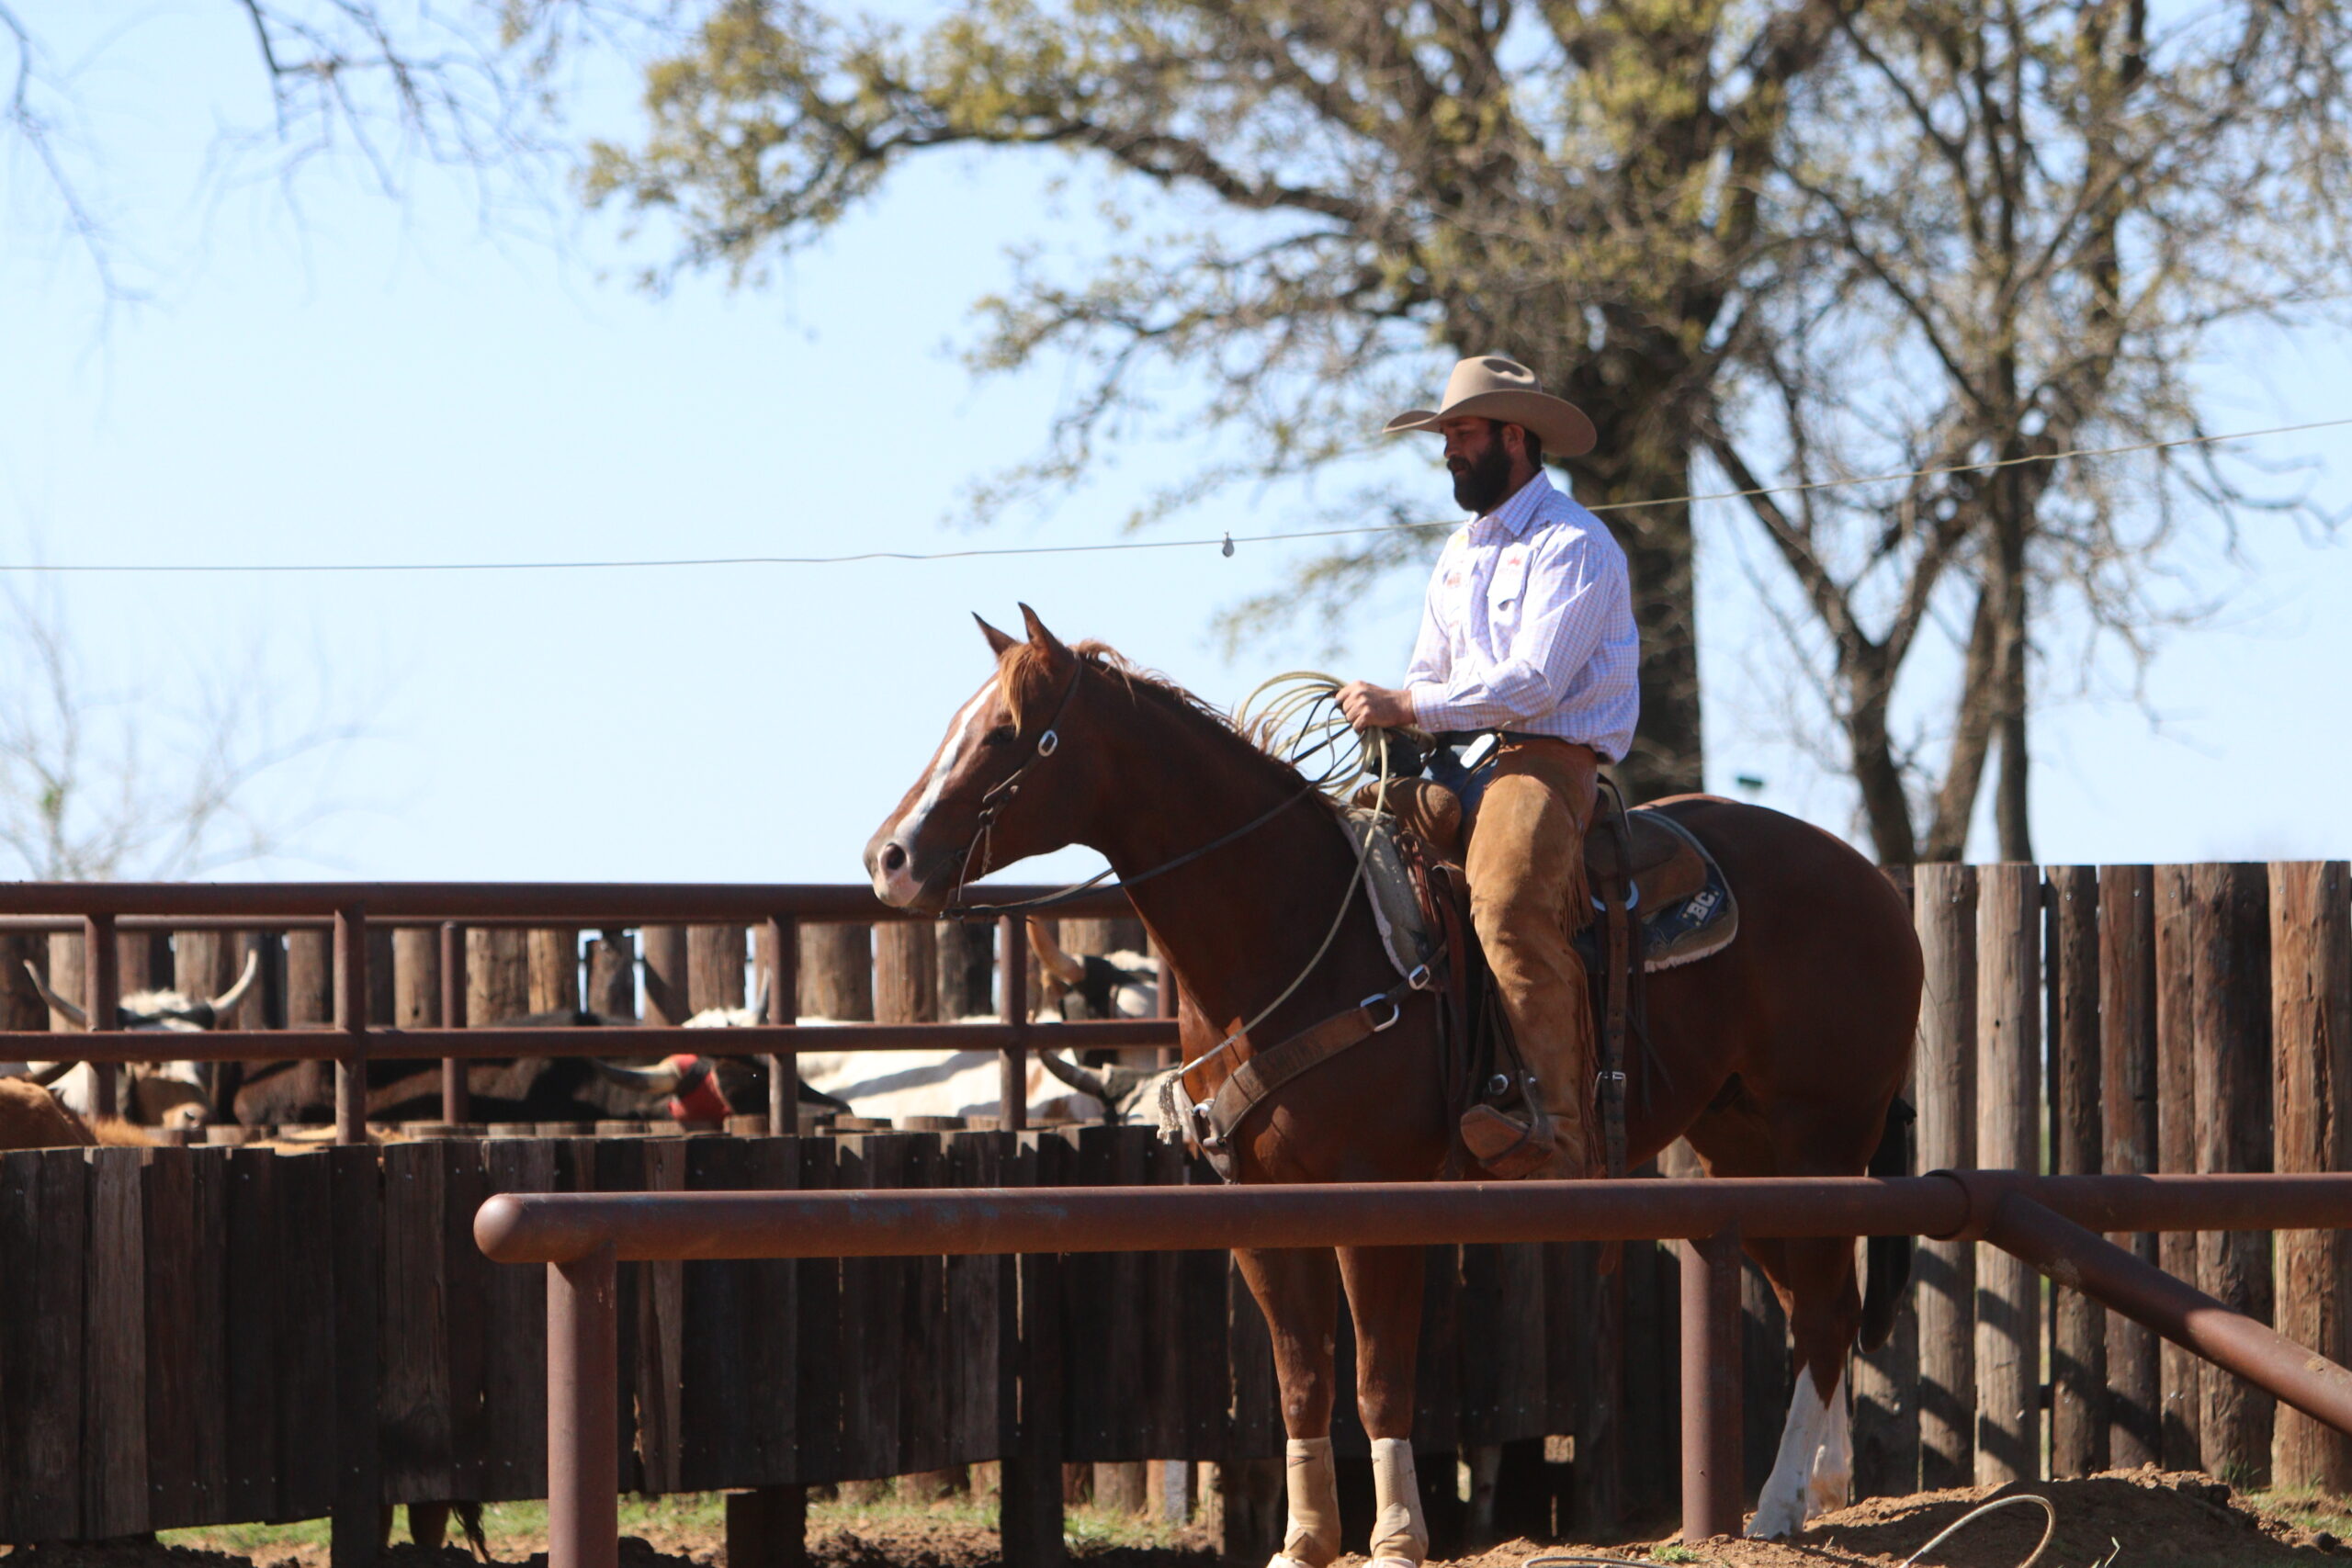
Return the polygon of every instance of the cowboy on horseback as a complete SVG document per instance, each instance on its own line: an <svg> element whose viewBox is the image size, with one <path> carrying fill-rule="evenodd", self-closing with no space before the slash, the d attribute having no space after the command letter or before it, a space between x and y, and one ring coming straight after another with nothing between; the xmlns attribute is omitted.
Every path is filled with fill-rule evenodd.
<svg viewBox="0 0 2352 1568"><path fill-rule="evenodd" d="M1576 1178L1598 1173L1589 1106L1596 1071L1594 1027L1585 968L1571 942L1588 909L1583 842L1596 813L1599 769L1625 756L1638 718L1638 645L1623 552L1598 518L1545 478L1544 458L1582 456L1596 441L1591 421L1570 402L1544 393L1528 367L1498 355L1463 359L1450 376L1440 409L1400 413L1385 429L1441 434L1455 501L1475 517L1449 537L1437 562L1405 684L1394 689L1357 681L1338 694L1356 729L1418 727L1437 739L1428 775L1460 796L1473 920L1529 1077L1522 1117L1481 1103L1462 1118L1461 1134L1472 1155L1498 1177Z"/></svg>

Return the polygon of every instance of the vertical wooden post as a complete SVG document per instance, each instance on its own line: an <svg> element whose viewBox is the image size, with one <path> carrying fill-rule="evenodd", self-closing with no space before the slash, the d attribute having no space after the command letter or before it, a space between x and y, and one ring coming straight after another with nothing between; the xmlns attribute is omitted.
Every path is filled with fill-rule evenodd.
<svg viewBox="0 0 2352 1568"><path fill-rule="evenodd" d="M393 999L392 1028L405 1031L443 1027L445 988L441 972L443 944L439 929L428 927L401 927L392 930ZM442 1122L458 1124L468 1120L463 1062L445 1057L441 1063Z"/></svg>
<svg viewBox="0 0 2352 1568"><path fill-rule="evenodd" d="M1007 1303L1018 1337L1004 1354L1012 1381L1001 1383L1001 1411L1013 1422L1002 1466L999 1517L1005 1568L1059 1568L1066 1562L1063 1471L1066 1447L1063 1416L1067 1347L1063 1330L1063 1266L1056 1254L1028 1254L1007 1261L1018 1285ZM1068 1143L1050 1133L1005 1140L1014 1150L1006 1185L1057 1186L1070 1179ZM999 930L1017 924L1019 917L1005 917Z"/></svg>
<svg viewBox="0 0 2352 1568"><path fill-rule="evenodd" d="M363 1145L326 1151L332 1219L328 1235L316 1239L331 1252L334 1329L327 1351L333 1377L334 1471L331 1507L331 1568L368 1568L379 1560L382 1524L382 1276L384 1244L380 1162L376 1152Z"/></svg>
<svg viewBox="0 0 2352 1568"><path fill-rule="evenodd" d="M1978 1109L1975 1164L1980 1168L2039 1171L2041 1124L2041 880L2038 866L2015 863L1981 867L1978 884ZM2041 1293L2039 1278L2030 1264L2006 1252L1983 1247L1977 1260L1975 1483L1983 1486L2036 1478L2041 1468L2040 1414Z"/></svg>
<svg viewBox="0 0 2352 1568"><path fill-rule="evenodd" d="M456 1029L467 1027L466 941L463 927L454 922L445 922L431 933L437 949L436 977L439 989L438 1015L442 1028ZM443 1120L454 1124L471 1121L468 1062L460 1057L443 1058Z"/></svg>
<svg viewBox="0 0 2352 1568"><path fill-rule="evenodd" d="M771 917L765 924L769 966L765 1023L788 1027L797 1022L796 1010L798 993L798 932L796 920L781 915ZM769 1054L765 1059L769 1090L769 1129L772 1135L793 1136L797 1131L798 1083L796 1051L786 1050Z"/></svg>
<svg viewBox="0 0 2352 1568"><path fill-rule="evenodd" d="M488 1027L527 1014L530 1010L530 984L527 932L514 927L475 927L466 931L467 1016L472 1027Z"/></svg>
<svg viewBox="0 0 2352 1568"><path fill-rule="evenodd" d="M287 1015L289 1029L314 1029L326 1026L333 1016L333 983L332 932L324 928L308 927L288 931Z"/></svg>
<svg viewBox="0 0 2352 1568"><path fill-rule="evenodd" d="M364 910L356 906L337 910L334 919L334 1026L345 1033L347 1043L336 1065L336 1142L346 1145L366 1143L367 1043L369 995L367 933Z"/></svg>
<svg viewBox="0 0 2352 1568"><path fill-rule="evenodd" d="M941 1015L936 925L927 920L899 920L877 924L875 930L874 1006L876 1021L887 1023L935 1022Z"/></svg>
<svg viewBox="0 0 2352 1568"><path fill-rule="evenodd" d="M33 1032L49 1027L46 1008L33 986L27 964L43 965L47 963L48 942L40 933L0 933L0 1027L12 1031Z"/></svg>
<svg viewBox="0 0 2352 1568"><path fill-rule="evenodd" d="M114 1032L119 1025L117 1015L119 994L119 958L114 916L96 915L85 918L83 945L85 965L85 1008L91 1030ZM119 1112L118 1087L121 1068L113 1063L93 1063L94 1081L93 1107L96 1114L107 1118Z"/></svg>
<svg viewBox="0 0 2352 1568"><path fill-rule="evenodd" d="M2199 864L2193 873L2194 1051L2199 1170L2210 1173L2266 1170L2271 1162L2271 1070L2267 868L2256 863ZM2236 1486L2268 1483L2274 1404L2271 1396L2233 1377L2213 1372L2201 1379L2200 1467ZM2198 1285L2226 1304L2267 1323L2272 1307L2269 1232L2202 1233L2197 1236Z"/></svg>
<svg viewBox="0 0 2352 1568"><path fill-rule="evenodd" d="M162 931L127 931L117 930L118 979L120 993L126 995L143 990L174 988L178 985L172 934Z"/></svg>
<svg viewBox="0 0 2352 1568"><path fill-rule="evenodd" d="M580 931L576 928L534 928L525 933L529 991L528 1012L576 1012L582 1008L582 987L580 972Z"/></svg>
<svg viewBox="0 0 2352 1568"><path fill-rule="evenodd" d="M941 1017L952 1021L993 1013L994 932L989 923L982 920L941 921L936 928L939 975L938 988Z"/></svg>
<svg viewBox="0 0 2352 1568"><path fill-rule="evenodd" d="M2155 895L2154 873L2146 866L2110 866L2099 871L2102 1168L2110 1174L2144 1174L2158 1168L2154 931ZM2109 1463L2117 1468L2135 1468L2161 1461L2161 1385L2157 1337L2151 1329L2119 1313L2107 1317ZM2157 1263L2157 1238L2152 1232L2110 1238L2153 1266Z"/></svg>
<svg viewBox="0 0 2352 1568"><path fill-rule="evenodd" d="M650 1026L673 1027L681 1026L691 1014L690 951L689 928L676 925L648 925L641 930L644 947L644 1022Z"/></svg>
<svg viewBox="0 0 2352 1568"><path fill-rule="evenodd" d="M999 924L999 969L1000 1019L1016 1031L1016 1041L1003 1048L1001 1058L1000 1125L1004 1131L1017 1132L1025 1129L1028 1013L1025 918L1020 915L1002 916Z"/></svg>
<svg viewBox="0 0 2352 1568"><path fill-rule="evenodd" d="M2157 1169L2165 1173L2193 1174L2199 1167L2194 1053L2195 998L2192 866L2168 865L2155 868L2155 987L2158 1156ZM2161 1464L2166 1469L2195 1470L2200 1462L2201 1363L2193 1353L2166 1340L2159 1348ZM2197 1280L2197 1238L2193 1233L2165 1232L2158 1239L2159 1266L2178 1279Z"/></svg>
<svg viewBox="0 0 2352 1568"><path fill-rule="evenodd" d="M842 1021L871 1021L874 1017L872 927L864 923L810 922L800 927L798 1016Z"/></svg>
<svg viewBox="0 0 2352 1568"><path fill-rule="evenodd" d="M49 933L46 942L46 975L51 989L58 996L68 998L79 998L86 1012L87 999L87 970L84 962L85 940L81 931L59 931ZM68 1032L79 1028L62 1013L47 1012L47 1028L53 1032ZM60 1053L56 1059L64 1059L65 1054Z"/></svg>
<svg viewBox="0 0 2352 1568"><path fill-rule="evenodd" d="M2275 1166L2279 1172L2352 1172L2352 868L2335 862L2279 863L2270 866L2272 1003L2277 1066ZM2352 1242L2341 1232L2282 1231L2276 1237L2277 1329L2287 1338L2340 1364L2352 1358ZM2281 1488L2314 1488L2339 1495L2352 1491L2352 1439L2284 1405L2278 1411L2273 1446L2274 1483Z"/></svg>
<svg viewBox="0 0 2352 1568"><path fill-rule="evenodd" d="M1917 1100L1917 1158L1922 1171L1976 1165L1976 873L1966 865L1936 863L1916 868L1915 908L1926 969L1914 1075ZM1920 1487L1934 1490L1972 1484L1974 1472L1975 1367L1973 1350L1976 1249L1973 1244L1927 1241L1915 1255L1920 1362L1919 1424Z"/></svg>
<svg viewBox="0 0 2352 1568"><path fill-rule="evenodd" d="M702 925L688 927L688 1016L711 1009L739 1009L747 1005L745 984L746 954L746 930L738 925Z"/></svg>
<svg viewBox="0 0 2352 1568"><path fill-rule="evenodd" d="M612 926L605 929L588 945L586 1009L608 1020L633 1021L639 1017L636 942L629 930Z"/></svg>
<svg viewBox="0 0 2352 1568"><path fill-rule="evenodd" d="M1852 1496L1855 1501L1880 1495L1905 1496L1918 1490L1918 1436L1919 1351L1917 1293L1907 1290L1900 1295L1886 1342L1873 1352L1858 1349L1851 1361ZM1908 912L1916 910L1915 866L1898 865L1880 868L1903 897ZM1906 1080L1900 1092L1905 1103L1917 1109L1917 1085ZM1916 1164L1907 1162L1916 1150L1906 1147L1902 1174L1917 1174ZM1913 1142L1909 1128L1887 1130Z"/></svg>
<svg viewBox="0 0 2352 1568"><path fill-rule="evenodd" d="M2046 981L2050 993L2052 1081L2052 1158L2059 1174L2098 1174L2102 1168L2103 1147L2098 875L2090 866L2052 866L2044 872L2051 898ZM2059 1289L2052 1299L2051 1470L2053 1477L2082 1477L2109 1468L2106 1309L2079 1292Z"/></svg>
<svg viewBox="0 0 2352 1568"><path fill-rule="evenodd" d="M726 1558L729 1568L807 1568L807 1487L777 1484L727 1494L725 1500Z"/></svg>

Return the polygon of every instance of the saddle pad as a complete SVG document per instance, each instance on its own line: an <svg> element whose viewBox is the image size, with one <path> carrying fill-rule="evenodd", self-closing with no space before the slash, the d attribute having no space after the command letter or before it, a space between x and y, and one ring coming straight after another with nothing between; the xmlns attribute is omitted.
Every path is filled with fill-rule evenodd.
<svg viewBox="0 0 2352 1568"><path fill-rule="evenodd" d="M1400 977L1408 975L1426 962L1434 944L1422 916L1420 902L1396 842L1396 825L1395 818L1367 809L1350 807L1344 811L1345 825L1354 846L1362 847L1368 832L1372 842L1365 868L1365 894L1387 954Z"/></svg>
<svg viewBox="0 0 2352 1568"><path fill-rule="evenodd" d="M1656 972L1674 968L1711 956L1730 944L1738 932L1737 903L1715 858L1680 824L1664 814L1637 809L1638 814L1676 833L1696 852L1705 870L1702 883L1694 892L1643 914L1645 972ZM1589 966L1597 964L1605 931L1597 919L1588 923L1574 940L1576 947Z"/></svg>

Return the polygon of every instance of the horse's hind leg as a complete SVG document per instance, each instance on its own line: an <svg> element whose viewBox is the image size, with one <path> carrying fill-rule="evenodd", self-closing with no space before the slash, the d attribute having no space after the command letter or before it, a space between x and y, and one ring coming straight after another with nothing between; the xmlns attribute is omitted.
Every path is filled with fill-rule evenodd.
<svg viewBox="0 0 2352 1568"><path fill-rule="evenodd" d="M1861 1311L1855 1278L1853 1243L1845 1237L1785 1241L1759 1257L1789 1315L1795 1364L1795 1385L1780 1448L1747 1533L1754 1538L1777 1538L1796 1533L1812 1517L1846 1505L1852 1468L1849 1420L1846 1407L1845 1369Z"/></svg>
<svg viewBox="0 0 2352 1568"><path fill-rule="evenodd" d="M1777 1538L1795 1534L1810 1517L1846 1503L1852 1466L1844 1372L1861 1314L1852 1241L1845 1237L1750 1242L1746 1248L1766 1272L1790 1320L1796 1381L1778 1453L1747 1533L1752 1537ZM1867 1166L1868 1150L1853 1154L1830 1127L1777 1128L1751 1097L1702 1116L1687 1133L1711 1176L1857 1175Z"/></svg>
<svg viewBox="0 0 2352 1568"><path fill-rule="evenodd" d="M1329 1431L1334 1394L1334 1350L1339 1271L1330 1249L1263 1250L1240 1248L1234 1255L1269 1326L1286 1433L1285 1482L1288 1515L1283 1546L1268 1568L1325 1568L1340 1554L1340 1517Z"/></svg>
<svg viewBox="0 0 2352 1568"><path fill-rule="evenodd" d="M1424 1250L1413 1247L1341 1248L1339 1258L1356 1334L1359 1411L1371 1441L1376 1511L1369 1551L1374 1568L1418 1568L1427 1558L1429 1542L1411 1448L1418 1344L1423 1285Z"/></svg>

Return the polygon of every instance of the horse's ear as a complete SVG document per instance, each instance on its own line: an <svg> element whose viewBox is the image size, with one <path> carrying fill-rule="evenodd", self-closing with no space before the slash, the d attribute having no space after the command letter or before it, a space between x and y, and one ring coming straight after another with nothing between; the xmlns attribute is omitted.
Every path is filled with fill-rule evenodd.
<svg viewBox="0 0 2352 1568"><path fill-rule="evenodd" d="M990 649L992 654L1000 658L1010 649L1020 646L1019 640L995 627L975 613L974 618L983 634Z"/></svg>
<svg viewBox="0 0 2352 1568"><path fill-rule="evenodd" d="M1019 606L1023 615L1030 643L1037 647L1053 658L1058 659L1069 656L1069 650L1043 623L1033 609L1024 603Z"/></svg>

